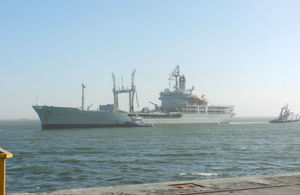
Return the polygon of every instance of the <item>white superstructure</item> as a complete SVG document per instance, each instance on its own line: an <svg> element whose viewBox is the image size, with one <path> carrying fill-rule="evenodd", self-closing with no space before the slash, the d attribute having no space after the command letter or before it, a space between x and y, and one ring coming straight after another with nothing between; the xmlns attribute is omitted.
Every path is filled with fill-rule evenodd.
<svg viewBox="0 0 300 195"><path fill-rule="evenodd" d="M151 102L149 102L155 105L155 109L151 111L145 107L141 112L135 113L142 117L145 122L157 124L185 124L189 123L193 124L200 123L226 123L230 122L232 117L235 115L234 110L234 106L229 105L209 105L204 95L200 98L192 93L194 88L190 89L186 89L186 81L185 76L180 74L179 66L177 66L170 76L169 81L174 81L173 87L168 88L160 93L161 107Z"/></svg>

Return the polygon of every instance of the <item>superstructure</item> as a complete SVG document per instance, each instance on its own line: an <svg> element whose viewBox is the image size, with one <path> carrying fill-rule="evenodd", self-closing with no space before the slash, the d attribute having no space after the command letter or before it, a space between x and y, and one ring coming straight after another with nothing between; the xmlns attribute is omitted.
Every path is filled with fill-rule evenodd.
<svg viewBox="0 0 300 195"><path fill-rule="evenodd" d="M209 105L205 95L199 97L193 94L194 86L190 89L186 89L186 80L185 76L180 74L179 66L176 66L175 70L171 74L169 80L170 83L173 82L173 86L171 86L160 93L159 99L161 102L160 106L152 102L149 102L155 106L155 110L149 110L148 108L144 108L141 112L135 113L139 116L143 117L144 121L147 122L157 124L185 124L192 123L190 124L205 123L214 123L218 124L223 123L229 123L234 115L234 106L228 105Z"/></svg>

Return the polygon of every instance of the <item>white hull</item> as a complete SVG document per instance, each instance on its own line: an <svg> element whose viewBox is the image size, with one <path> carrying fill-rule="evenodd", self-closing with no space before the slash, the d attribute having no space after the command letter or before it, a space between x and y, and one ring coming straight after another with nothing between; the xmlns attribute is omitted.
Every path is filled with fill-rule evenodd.
<svg viewBox="0 0 300 195"><path fill-rule="evenodd" d="M82 128L105 127L114 127L127 126L127 122L132 120L131 119L126 112L110 112L90 111L80 110L76 108L61 107L45 106L32 106L37 113L40 119L41 123L43 129L75 128ZM214 124L229 123L234 114L205 114L201 113L197 114L184 114L178 113L174 115L168 115L165 113L155 113L150 114L142 114L143 121L146 123L155 124ZM132 115L139 115L142 113L129 114Z"/></svg>
<svg viewBox="0 0 300 195"><path fill-rule="evenodd" d="M214 124L229 123L234 115L235 114L182 114L181 117L172 118L168 117L161 117L157 118L149 116L143 117L143 121L146 123L161 124Z"/></svg>

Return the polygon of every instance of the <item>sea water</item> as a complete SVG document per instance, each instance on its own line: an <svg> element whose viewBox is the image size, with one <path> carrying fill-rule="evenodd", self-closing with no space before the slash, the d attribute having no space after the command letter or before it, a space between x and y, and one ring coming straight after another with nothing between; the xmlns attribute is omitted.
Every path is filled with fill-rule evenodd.
<svg viewBox="0 0 300 195"><path fill-rule="evenodd" d="M6 182L7 192L48 192L65 189L146 183L205 179L268 174L268 175L300 171L300 123L270 124L264 119L240 119L230 124L220 125L180 125L156 126L152 128L110 128L41 130L39 121L20 120L16 121L0 121L0 146L14 154L13 159L7 159L7 178Z"/></svg>

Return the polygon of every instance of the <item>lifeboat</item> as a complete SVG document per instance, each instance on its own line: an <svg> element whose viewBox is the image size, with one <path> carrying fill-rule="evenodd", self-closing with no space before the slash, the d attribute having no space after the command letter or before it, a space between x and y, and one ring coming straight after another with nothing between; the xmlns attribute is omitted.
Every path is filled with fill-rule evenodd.
<svg viewBox="0 0 300 195"><path fill-rule="evenodd" d="M202 95L201 98L196 97L195 100L195 102L202 104L202 103L206 103L207 101L207 100L205 96L206 95Z"/></svg>

